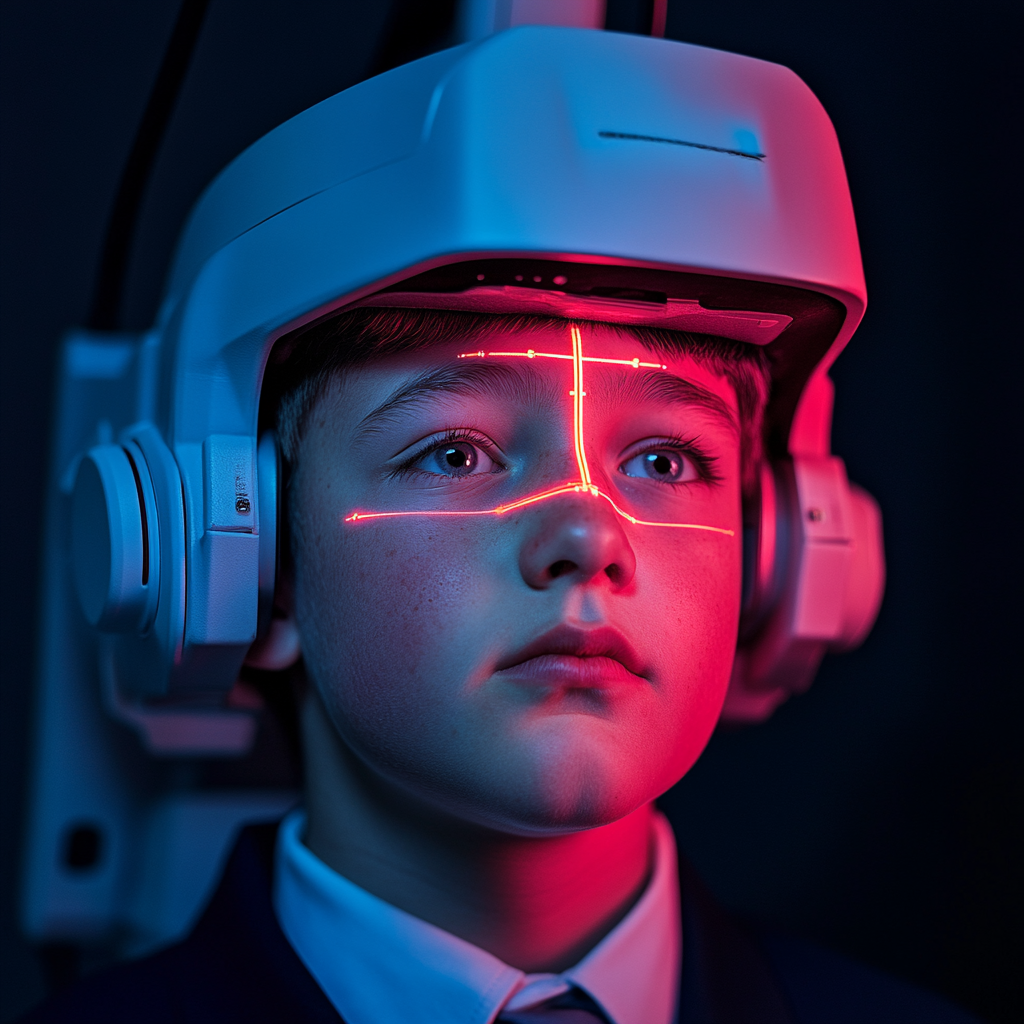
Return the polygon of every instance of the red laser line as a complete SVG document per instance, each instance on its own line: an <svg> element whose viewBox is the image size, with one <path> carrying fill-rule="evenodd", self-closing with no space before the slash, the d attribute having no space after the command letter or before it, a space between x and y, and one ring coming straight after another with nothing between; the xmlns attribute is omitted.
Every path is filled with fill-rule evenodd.
<svg viewBox="0 0 1024 1024"><path fill-rule="evenodd" d="M573 354L540 352L532 349L524 351L480 351L458 354L459 359L476 357L480 358L489 357L502 357L547 358L566 360L571 360L575 358ZM631 360L586 356L581 356L583 362L589 362L629 366L635 368L667 369L667 364L644 362L636 358Z"/></svg>
<svg viewBox="0 0 1024 1024"><path fill-rule="evenodd" d="M572 392L574 408L574 443L580 479L588 489L593 487L585 452L583 437L583 399L586 394L583 385L582 344L579 327L574 324L569 327L573 350L574 387Z"/></svg>
<svg viewBox="0 0 1024 1024"><path fill-rule="evenodd" d="M643 362L636 358L631 360L583 356L582 338L578 324L570 326L572 354L541 352L531 349L524 351L479 351L460 354L457 358L547 358L573 361L573 421L574 449L579 475L578 480L493 508L480 510L419 510L384 512L352 512L343 522L412 516L466 516L499 515L564 494L575 493L586 494L606 500L618 515L634 525L643 526L700 530L734 537L734 530L704 524L661 522L640 520L620 508L611 497L592 482L585 452L583 424L583 398L587 396L584 387L583 364L588 362L627 366L638 368L667 369L666 364Z"/></svg>

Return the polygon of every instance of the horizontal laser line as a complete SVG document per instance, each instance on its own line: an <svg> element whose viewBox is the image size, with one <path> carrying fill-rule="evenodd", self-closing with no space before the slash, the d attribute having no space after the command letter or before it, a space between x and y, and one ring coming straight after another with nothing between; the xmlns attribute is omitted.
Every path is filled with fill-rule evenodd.
<svg viewBox="0 0 1024 1024"><path fill-rule="evenodd" d="M479 351L459 354L458 358L510 357L531 358L548 358L572 361L575 357L570 354L541 352L530 349L522 352L514 351ZM587 362L628 366L634 368L640 368L667 369L667 364L644 362L636 358L632 360L581 356L582 361Z"/></svg>
<svg viewBox="0 0 1024 1024"><path fill-rule="evenodd" d="M662 522L641 520L624 511L605 493L595 485L581 482L568 484L497 507L483 510L408 510L388 512L352 512L343 522L358 522L376 519L417 516L424 517L473 517L487 515L502 515L520 508L558 496L571 493L587 494L606 500L617 514L634 525L656 527L700 530L730 536L735 536L734 530L703 524Z"/></svg>

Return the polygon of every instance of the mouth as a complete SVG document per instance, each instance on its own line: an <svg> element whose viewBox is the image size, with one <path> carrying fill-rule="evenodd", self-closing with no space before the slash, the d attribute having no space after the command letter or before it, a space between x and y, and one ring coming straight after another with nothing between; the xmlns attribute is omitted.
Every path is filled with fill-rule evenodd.
<svg viewBox="0 0 1024 1024"><path fill-rule="evenodd" d="M608 627L586 630L560 625L500 662L494 674L502 679L540 687L599 689L644 682L642 660L622 634Z"/></svg>

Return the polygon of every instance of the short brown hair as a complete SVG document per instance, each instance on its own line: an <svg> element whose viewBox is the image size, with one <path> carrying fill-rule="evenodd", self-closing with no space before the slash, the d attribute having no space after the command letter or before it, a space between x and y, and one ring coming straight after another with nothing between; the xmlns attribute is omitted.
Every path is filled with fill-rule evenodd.
<svg viewBox="0 0 1024 1024"><path fill-rule="evenodd" d="M570 321L555 317L417 309L364 307L344 313L282 338L274 348L266 373L260 414L266 425L276 425L285 465L294 466L309 414L334 381L347 368L389 355L419 350L440 342L458 339L471 342L485 333L528 333L551 328L567 327ZM763 416L768 397L770 377L766 355L759 347L710 335L639 326L611 325L657 353L688 355L728 380L738 396L743 496L753 495L763 448Z"/></svg>

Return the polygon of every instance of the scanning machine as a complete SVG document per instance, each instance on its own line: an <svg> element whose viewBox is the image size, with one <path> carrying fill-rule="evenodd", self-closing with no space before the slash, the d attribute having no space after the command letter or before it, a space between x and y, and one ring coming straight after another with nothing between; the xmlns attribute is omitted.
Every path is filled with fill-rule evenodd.
<svg viewBox="0 0 1024 1024"><path fill-rule="evenodd" d="M273 431L260 432L260 398L270 353L279 339L355 304L531 313L711 333L765 349L773 381L764 429L768 454L745 526L743 615L735 668L722 716L729 723L757 722L809 685L825 651L850 649L866 637L878 610L885 578L879 509L829 450L833 388L827 371L864 316L866 293L852 205L836 134L822 106L796 74L777 64L664 39L561 26L522 26L488 34L371 78L295 116L244 151L206 188L181 234L155 325L143 334L72 331L63 346L48 501L33 777L22 910L25 930L35 942L113 942L125 956L148 951L186 934L208 896L239 825L279 817L298 797L286 786L210 782L210 763L246 763L266 713L236 685L246 651L269 625L280 556L280 463Z"/></svg>

